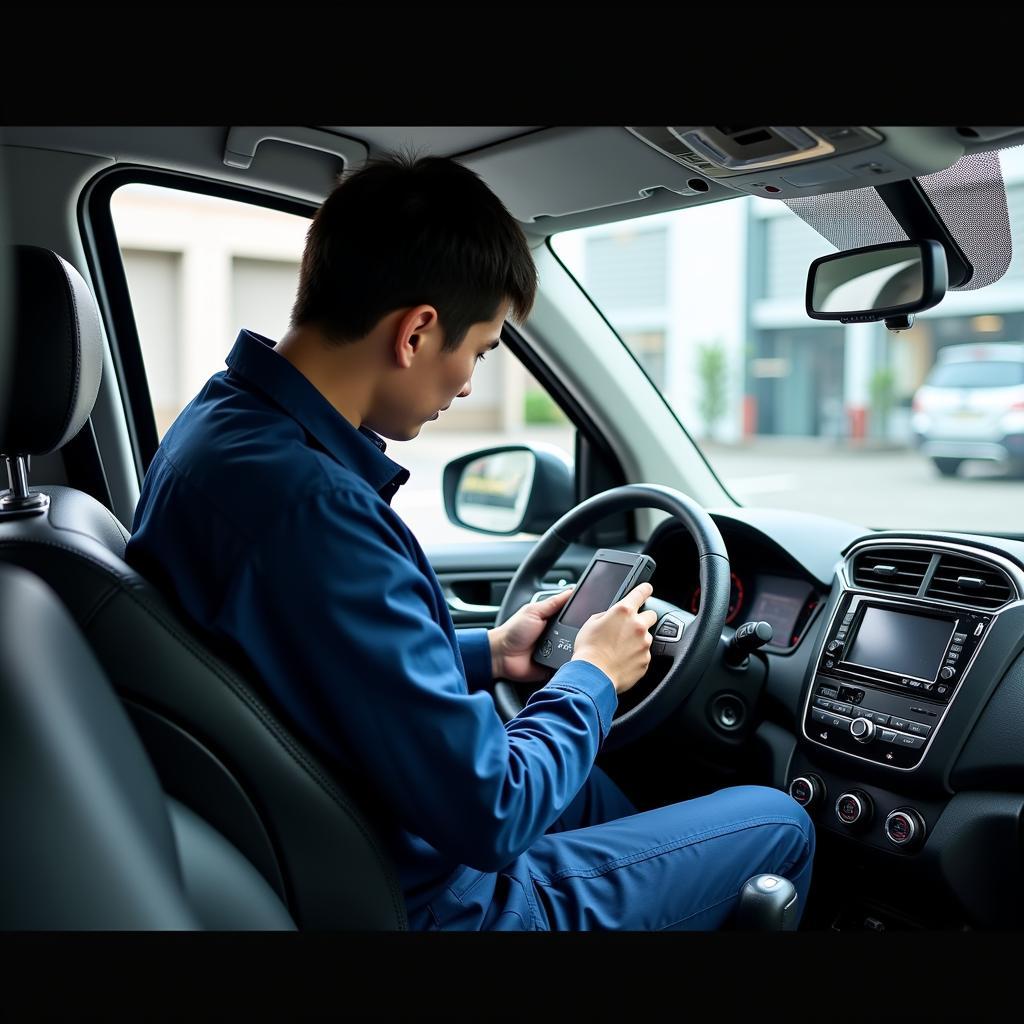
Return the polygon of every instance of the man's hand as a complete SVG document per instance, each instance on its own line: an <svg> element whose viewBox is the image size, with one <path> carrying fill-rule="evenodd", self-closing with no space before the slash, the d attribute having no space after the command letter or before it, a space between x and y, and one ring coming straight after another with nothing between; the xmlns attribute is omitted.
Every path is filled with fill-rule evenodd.
<svg viewBox="0 0 1024 1024"><path fill-rule="evenodd" d="M657 615L652 609L641 613L640 609L653 592L652 584L646 582L639 585L604 612L590 616L577 635L574 647L573 660L587 661L604 671L620 695L631 688L648 670L651 659L650 650L653 638L650 632L657 620Z"/></svg>
<svg viewBox="0 0 1024 1024"><path fill-rule="evenodd" d="M552 674L552 670L532 662L533 651L549 620L558 614L567 602L573 591L571 587L567 590L537 603L524 605L502 625L488 631L492 660L492 671L495 679L504 679L515 682L527 682L546 681Z"/></svg>

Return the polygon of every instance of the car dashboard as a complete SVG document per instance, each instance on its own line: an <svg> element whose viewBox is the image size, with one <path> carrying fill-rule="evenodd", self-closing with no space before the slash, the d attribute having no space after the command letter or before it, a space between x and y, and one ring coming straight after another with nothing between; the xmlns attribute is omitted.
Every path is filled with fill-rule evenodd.
<svg viewBox="0 0 1024 1024"><path fill-rule="evenodd" d="M758 674L747 680L711 671L684 716L718 738L720 751L757 750L771 785L786 789L812 815L818 836L817 879L807 924L812 927L851 928L1020 927L1024 922L1024 890L1019 871L1024 845L1024 543L997 537L939 532L866 531L848 523L774 510L745 509L712 511L729 553L734 586L724 638L745 621L763 619L773 624L774 638L758 652ZM693 613L699 605L696 546L679 524L664 523L645 548L656 559L655 595ZM733 700L731 736L715 712L725 699Z"/></svg>
<svg viewBox="0 0 1024 1024"><path fill-rule="evenodd" d="M772 626L773 637L765 646L774 651L790 651L796 648L814 617L814 613L827 597L827 590L765 536L742 524L721 520L719 525L729 553L731 586L726 625L733 629L748 621L766 621ZM660 542L656 559L661 569L655 572L653 582L657 596L693 614L699 610L701 593L697 549L691 537L686 532L671 532Z"/></svg>

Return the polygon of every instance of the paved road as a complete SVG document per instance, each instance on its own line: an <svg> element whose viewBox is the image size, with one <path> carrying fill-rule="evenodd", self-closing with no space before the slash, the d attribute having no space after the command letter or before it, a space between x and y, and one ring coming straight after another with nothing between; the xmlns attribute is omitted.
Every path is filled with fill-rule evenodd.
<svg viewBox="0 0 1024 1024"><path fill-rule="evenodd" d="M941 529L1024 533L1024 480L1007 476L998 466L977 462L964 464L957 478L941 478L930 461L912 450L852 451L835 446L767 441L746 447L706 446L707 457L735 498L741 503L804 510L847 519L872 527Z"/></svg>
<svg viewBox="0 0 1024 1024"><path fill-rule="evenodd" d="M958 478L941 478L929 461L912 450L847 450L830 443L792 439L761 439L742 446L705 445L706 454L728 489L740 503L809 511L875 527L902 527L1024 533L1024 480L1007 477L999 468L982 463L965 463ZM389 454L412 471L412 477L393 504L425 544L485 539L483 535L452 526L445 517L439 496L443 465L458 454L502 441L491 433L425 434L412 442L389 446ZM571 435L560 428L526 430L516 440L537 440L558 444L571 454Z"/></svg>

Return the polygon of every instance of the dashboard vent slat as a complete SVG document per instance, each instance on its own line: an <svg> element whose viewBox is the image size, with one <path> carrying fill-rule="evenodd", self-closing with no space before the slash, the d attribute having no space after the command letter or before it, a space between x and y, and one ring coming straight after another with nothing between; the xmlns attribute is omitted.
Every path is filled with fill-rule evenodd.
<svg viewBox="0 0 1024 1024"><path fill-rule="evenodd" d="M1010 577L1000 568L986 561L955 554L942 554L925 596L986 609L995 609L1015 598L1016 592Z"/></svg>
<svg viewBox="0 0 1024 1024"><path fill-rule="evenodd" d="M853 582L856 587L909 596L917 594L931 562L931 553L912 549L879 547L858 553L853 560Z"/></svg>

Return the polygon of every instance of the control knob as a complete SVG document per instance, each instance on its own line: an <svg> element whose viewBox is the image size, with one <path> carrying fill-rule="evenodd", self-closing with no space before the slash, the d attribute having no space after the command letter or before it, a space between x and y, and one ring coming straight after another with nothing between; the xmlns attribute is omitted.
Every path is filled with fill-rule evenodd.
<svg viewBox="0 0 1024 1024"><path fill-rule="evenodd" d="M895 846L904 850L911 850L919 847L924 840L926 828L924 820L919 813L909 808L898 808L890 813L885 820L884 829L887 839Z"/></svg>
<svg viewBox="0 0 1024 1024"><path fill-rule="evenodd" d="M806 773L791 780L788 790L790 796L810 814L819 806L826 796L826 788L824 782L816 774Z"/></svg>
<svg viewBox="0 0 1024 1024"><path fill-rule="evenodd" d="M873 813L873 805L870 797L860 789L842 793L835 804L835 812L841 823L852 829L859 829L864 827L869 823Z"/></svg>
<svg viewBox="0 0 1024 1024"><path fill-rule="evenodd" d="M870 720L863 717L857 717L850 723L850 733L853 738L859 742L865 744L870 742L874 739L875 733L875 724Z"/></svg>

